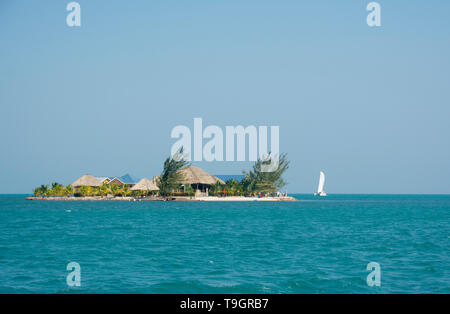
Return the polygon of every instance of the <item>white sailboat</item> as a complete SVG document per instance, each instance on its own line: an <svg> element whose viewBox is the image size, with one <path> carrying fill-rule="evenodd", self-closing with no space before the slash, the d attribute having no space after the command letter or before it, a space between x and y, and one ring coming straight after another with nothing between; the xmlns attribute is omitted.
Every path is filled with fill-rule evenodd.
<svg viewBox="0 0 450 314"><path fill-rule="evenodd" d="M320 176L319 180L318 191L315 193L313 194L316 196L327 196L323 189L325 181L325 176L324 172L320 171Z"/></svg>

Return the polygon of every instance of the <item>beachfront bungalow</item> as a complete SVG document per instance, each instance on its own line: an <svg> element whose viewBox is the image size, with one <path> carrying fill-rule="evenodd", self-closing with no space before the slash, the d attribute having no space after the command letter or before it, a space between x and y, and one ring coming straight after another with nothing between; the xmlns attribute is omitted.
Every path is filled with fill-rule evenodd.
<svg viewBox="0 0 450 314"><path fill-rule="evenodd" d="M218 182L225 185L225 182L215 176L210 174L198 167L194 166L190 166L185 168L180 171L184 177L181 183L185 189L189 185L193 187L196 191L196 195L198 194L205 193L207 194L208 189L214 185Z"/></svg>
<svg viewBox="0 0 450 314"><path fill-rule="evenodd" d="M122 186L124 185L124 181L123 183L119 178L115 177L114 177L106 184L111 185L115 185Z"/></svg>
<svg viewBox="0 0 450 314"><path fill-rule="evenodd" d="M130 190L133 191L142 191L146 192L159 191L159 189L155 182L152 179L152 181L146 178L144 178L141 180L133 186Z"/></svg>
<svg viewBox="0 0 450 314"><path fill-rule="evenodd" d="M100 187L104 184L112 185L114 184L120 186L128 185L129 187L133 187L138 181L129 174L119 177L95 177L89 174L86 174L81 177L75 181L71 186L75 188L83 186Z"/></svg>
<svg viewBox="0 0 450 314"><path fill-rule="evenodd" d="M102 182L95 177L89 174L85 174L74 182L72 183L72 187L74 188L78 188L82 186L99 187L102 185Z"/></svg>
<svg viewBox="0 0 450 314"><path fill-rule="evenodd" d="M138 183L138 180L128 174L125 175L120 177L108 177L106 178L110 180L106 182L109 185L115 185L122 186L127 185L130 187L132 187Z"/></svg>

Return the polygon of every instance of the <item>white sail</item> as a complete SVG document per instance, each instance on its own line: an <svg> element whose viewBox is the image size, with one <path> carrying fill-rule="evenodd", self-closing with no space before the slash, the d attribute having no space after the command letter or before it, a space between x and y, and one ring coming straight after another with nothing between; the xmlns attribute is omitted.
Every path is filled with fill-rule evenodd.
<svg viewBox="0 0 450 314"><path fill-rule="evenodd" d="M325 181L325 176L324 172L320 171L320 176L318 188L317 194L322 194L324 192L323 189Z"/></svg>

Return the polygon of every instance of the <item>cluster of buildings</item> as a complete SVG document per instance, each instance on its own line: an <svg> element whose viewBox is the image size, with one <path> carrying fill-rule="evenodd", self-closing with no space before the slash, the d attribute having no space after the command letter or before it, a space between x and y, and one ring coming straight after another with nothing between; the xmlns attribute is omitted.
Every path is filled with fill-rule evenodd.
<svg viewBox="0 0 450 314"><path fill-rule="evenodd" d="M83 186L100 187L105 184L108 185L115 185L122 186L127 185L130 189L132 191L157 192L159 189L156 183L157 175L151 180L145 178L138 180L127 174L120 177L97 177L89 174L85 174L74 182L72 184L72 188L79 188ZM183 173L182 188L184 191L188 185L192 186L196 193L196 194L207 193L209 188L218 183L225 184L226 181L230 179L242 180L243 176L235 175L220 175L216 176L208 173L199 167L193 166L189 166L179 171Z"/></svg>
<svg viewBox="0 0 450 314"><path fill-rule="evenodd" d="M158 191L159 189L156 184L154 180L151 181L146 178L141 179L143 180L138 180L127 174L123 176L119 177L97 177L89 174L85 174L74 182L72 184L72 188L79 188L83 186L96 187L100 187L103 185L116 185L121 187L127 184L132 190L153 191Z"/></svg>

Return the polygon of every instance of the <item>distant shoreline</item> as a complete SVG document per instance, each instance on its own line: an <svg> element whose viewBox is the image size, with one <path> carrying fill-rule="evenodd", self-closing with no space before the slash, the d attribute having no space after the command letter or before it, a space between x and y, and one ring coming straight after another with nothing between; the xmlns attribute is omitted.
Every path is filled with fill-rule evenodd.
<svg viewBox="0 0 450 314"><path fill-rule="evenodd" d="M26 200L39 201L186 201L209 202L248 202L252 201L271 202L281 202L298 201L296 198L288 196L280 197L260 197L262 198L254 197L235 196L221 197L214 196L204 197L191 197L149 197L145 198L125 197L109 197L92 196L88 197L26 197Z"/></svg>

